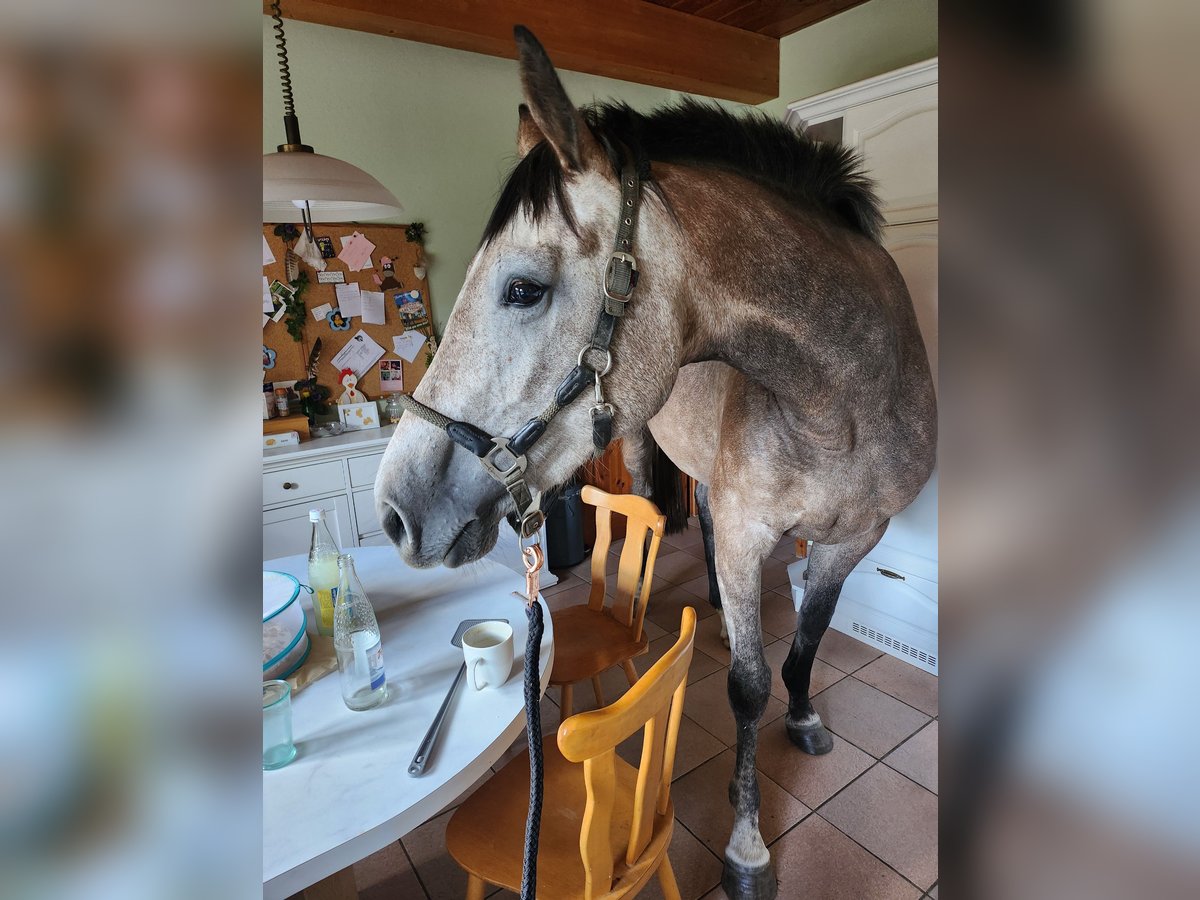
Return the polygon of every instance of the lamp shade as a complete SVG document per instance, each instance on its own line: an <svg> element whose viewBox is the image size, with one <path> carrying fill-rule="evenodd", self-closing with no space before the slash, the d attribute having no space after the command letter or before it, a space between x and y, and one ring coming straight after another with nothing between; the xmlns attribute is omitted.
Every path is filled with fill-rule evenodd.
<svg viewBox="0 0 1200 900"><path fill-rule="evenodd" d="M313 222L365 221L399 216L404 211L397 198L375 178L355 166L335 158L311 152L276 152L263 155L263 222L298 223L303 221L302 209L295 204L308 201Z"/></svg>

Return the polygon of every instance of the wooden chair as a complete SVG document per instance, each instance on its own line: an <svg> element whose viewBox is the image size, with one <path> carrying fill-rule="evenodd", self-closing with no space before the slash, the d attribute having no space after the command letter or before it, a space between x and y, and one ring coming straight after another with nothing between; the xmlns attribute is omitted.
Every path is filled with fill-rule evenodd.
<svg viewBox="0 0 1200 900"><path fill-rule="evenodd" d="M552 612L555 656L550 683L561 688L560 707L563 719L572 713L572 691L574 683L591 679L598 708L605 705L599 675L618 664L622 666L631 686L638 678L632 659L647 652L648 642L643 630L643 622L650 595L654 565L665 527L665 518L651 501L632 495L612 495L588 484L582 488L582 501L596 508L596 535L591 558L591 590L588 602ZM615 594L609 607L605 607L607 582L606 567L612 536L612 512L616 512L626 517L626 534L620 557ZM648 549L646 545L647 532L651 535Z"/></svg>
<svg viewBox="0 0 1200 900"><path fill-rule="evenodd" d="M627 693L609 707L575 715L562 722L557 734L544 737L544 795L538 858L537 897L551 900L614 900L633 897L657 874L666 900L681 898L667 854L675 822L670 787L696 622L694 609L684 608L679 640ZM519 893L529 792L528 750L524 751L475 792L454 812L446 831L446 848L468 875L467 900L482 900L486 884L495 884ZM616 746L644 726L640 764L637 769L616 755Z"/></svg>

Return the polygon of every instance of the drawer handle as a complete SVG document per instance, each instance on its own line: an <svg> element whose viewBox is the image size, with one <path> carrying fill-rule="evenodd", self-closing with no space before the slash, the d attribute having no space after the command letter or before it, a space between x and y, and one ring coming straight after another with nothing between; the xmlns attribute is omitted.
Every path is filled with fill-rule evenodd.
<svg viewBox="0 0 1200 900"><path fill-rule="evenodd" d="M299 489L298 483L288 482L284 482L282 486L285 490Z"/></svg>
<svg viewBox="0 0 1200 900"><path fill-rule="evenodd" d="M877 572L886 577L899 580L905 580L905 576L890 570L879 567L877 567Z"/></svg>

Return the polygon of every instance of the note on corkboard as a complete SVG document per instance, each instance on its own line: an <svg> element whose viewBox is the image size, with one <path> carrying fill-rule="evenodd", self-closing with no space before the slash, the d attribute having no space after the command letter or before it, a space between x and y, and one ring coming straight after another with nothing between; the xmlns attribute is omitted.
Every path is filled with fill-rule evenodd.
<svg viewBox="0 0 1200 900"><path fill-rule="evenodd" d="M428 314L424 324L404 326L395 297L402 295L401 303L411 302L407 292L419 291L427 312L431 311L428 280L417 278L413 270L419 258L420 246L405 240L405 225L375 225L326 223L314 225L314 237L331 237L335 252L342 249L341 239L359 232L375 247L370 256L371 267L352 272L337 256L325 259L326 272L344 272L345 283L357 285L361 292L384 292L383 324L364 323L361 314L352 319L348 330L334 330L326 319L315 320L311 312L325 304L338 309L335 283L318 284L316 271L302 261L300 267L310 280L301 297L307 307L301 342L294 342L283 322L268 322L263 329L263 344L276 352L275 367L264 372L264 381L287 381L305 378L305 363L316 338L322 338L321 358L317 365L318 383L330 388L334 401L341 393L340 377L330 361L360 329L385 349L384 360L400 360L393 350L393 337L412 329L427 337L432 335ZM275 224L263 224L263 236L275 262L264 266L263 273L269 281L286 281L284 264L287 244L273 233ZM425 373L427 354L423 349L411 362L402 361L405 393L411 393ZM372 401L381 398L379 367L376 363L357 384ZM385 271L383 257L391 259L391 268Z"/></svg>

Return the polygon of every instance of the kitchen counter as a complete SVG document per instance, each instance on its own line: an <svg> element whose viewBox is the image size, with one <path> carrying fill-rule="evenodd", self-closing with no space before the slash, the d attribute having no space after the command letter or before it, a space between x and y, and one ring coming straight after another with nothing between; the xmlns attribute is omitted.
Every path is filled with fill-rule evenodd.
<svg viewBox="0 0 1200 900"><path fill-rule="evenodd" d="M363 452L375 449L381 450L385 448L395 430L396 425L389 425L380 428L357 431L349 431L337 436L316 438L295 445L263 450L263 464L287 463L305 461L322 456L339 455L349 452Z"/></svg>

